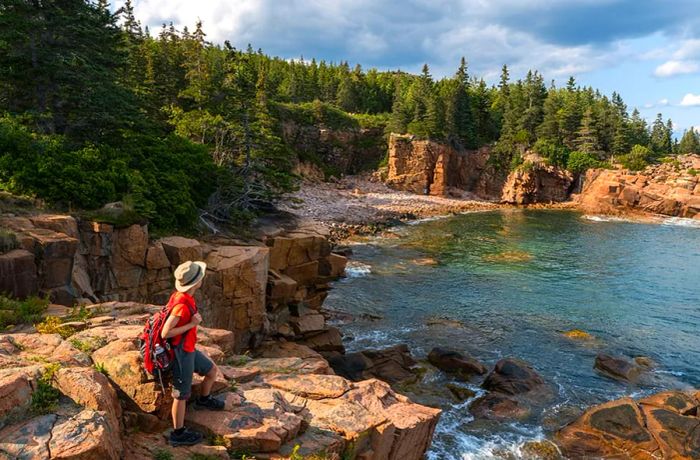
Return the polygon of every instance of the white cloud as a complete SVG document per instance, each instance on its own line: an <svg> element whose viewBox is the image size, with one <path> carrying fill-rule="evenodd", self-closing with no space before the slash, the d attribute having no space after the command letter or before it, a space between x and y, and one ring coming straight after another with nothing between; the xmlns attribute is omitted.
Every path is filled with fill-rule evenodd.
<svg viewBox="0 0 700 460"><path fill-rule="evenodd" d="M501 20L504 11L540 16L555 7L607 5L611 0L536 0L524 3L520 0L406 0L398 5L386 0L196 0L133 0L136 17L156 36L162 24L172 22L180 31L185 25L192 29L197 18L202 20L208 40L219 44L228 39L236 47L243 48L249 43L267 53L288 59L299 57L360 62L366 67L397 68L417 72L423 63L428 62L435 77L453 74L463 54L469 59L472 73L486 78L490 81L497 79L502 65L508 64L513 78L521 78L530 69L541 71L545 77L562 81L570 75L578 76L590 71L612 65L633 54L621 40L611 44L564 44L515 23ZM115 0L115 8L119 8L125 0Z"/></svg>
<svg viewBox="0 0 700 460"><path fill-rule="evenodd" d="M694 106L700 106L700 94L696 95L692 93L687 93L683 98L680 103L681 106L689 107Z"/></svg>
<svg viewBox="0 0 700 460"><path fill-rule="evenodd" d="M664 99L661 99L656 103L660 106L665 106L669 105L669 100L666 98L662 98Z"/></svg>
<svg viewBox="0 0 700 460"><path fill-rule="evenodd" d="M700 65L697 61L681 60L670 60L658 66L654 71L654 75L658 77L669 77L678 75L689 74L700 72Z"/></svg>

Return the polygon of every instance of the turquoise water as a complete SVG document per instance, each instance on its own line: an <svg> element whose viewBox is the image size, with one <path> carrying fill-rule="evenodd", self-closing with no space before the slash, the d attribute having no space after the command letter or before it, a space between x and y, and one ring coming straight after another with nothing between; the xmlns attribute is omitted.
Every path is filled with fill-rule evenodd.
<svg viewBox="0 0 700 460"><path fill-rule="evenodd" d="M354 254L348 278L336 283L326 303L327 307L359 315L354 322L342 326L350 350L407 343L419 359L436 346L448 346L465 352L490 365L506 355L526 360L554 387L557 397L519 423L495 423L472 420L465 403L455 403L443 387L450 379L438 372L428 372L417 387L407 390L418 401L443 407L444 411L429 459L502 458L505 451L517 456L519 445L526 440L546 437L556 428L576 417L584 407L626 395L639 396L663 389L700 387L700 228L678 225L663 225L587 219L577 212L507 210L458 216L397 228L391 237L378 238L353 246ZM651 357L658 365L636 385L626 385L600 376L591 368L599 351L617 355ZM594 340L578 341L564 337L560 332L579 328L593 335ZM380 316L380 320L362 320L362 312ZM478 392L478 379L468 384Z"/></svg>

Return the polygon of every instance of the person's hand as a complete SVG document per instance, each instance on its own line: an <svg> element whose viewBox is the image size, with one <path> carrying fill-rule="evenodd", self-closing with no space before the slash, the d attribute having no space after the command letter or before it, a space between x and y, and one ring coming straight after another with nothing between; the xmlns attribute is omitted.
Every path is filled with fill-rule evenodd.
<svg viewBox="0 0 700 460"><path fill-rule="evenodd" d="M195 326L199 325L202 321L202 317L201 314L197 313L192 317L191 321L194 325Z"/></svg>

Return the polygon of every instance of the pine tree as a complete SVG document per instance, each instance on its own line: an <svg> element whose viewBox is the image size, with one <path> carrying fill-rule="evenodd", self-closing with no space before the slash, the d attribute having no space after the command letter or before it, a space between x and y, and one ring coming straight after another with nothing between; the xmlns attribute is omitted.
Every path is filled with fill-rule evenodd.
<svg viewBox="0 0 700 460"><path fill-rule="evenodd" d="M134 122L137 117L135 102L128 91L116 84L125 57L121 45L121 33L116 23L116 17L102 6L86 2L27 2L19 0L7 0L3 4L0 16L0 89L5 108L17 113L31 114L34 125L39 132L64 134L77 139L94 139Z"/></svg>
<svg viewBox="0 0 700 460"><path fill-rule="evenodd" d="M692 154L690 153L700 154L700 135L692 126L690 129L685 131L680 141L678 148L678 152L681 154Z"/></svg>
<svg viewBox="0 0 700 460"><path fill-rule="evenodd" d="M649 148L654 155L658 157L671 154L672 150L671 137L671 131L664 122L661 114L659 112L653 124L649 141Z"/></svg>
<svg viewBox="0 0 700 460"><path fill-rule="evenodd" d="M588 108L584 113L579 130L577 132L577 136L575 142L576 147L578 151L589 154L596 154L599 150L599 141L598 134L595 127L592 109Z"/></svg>

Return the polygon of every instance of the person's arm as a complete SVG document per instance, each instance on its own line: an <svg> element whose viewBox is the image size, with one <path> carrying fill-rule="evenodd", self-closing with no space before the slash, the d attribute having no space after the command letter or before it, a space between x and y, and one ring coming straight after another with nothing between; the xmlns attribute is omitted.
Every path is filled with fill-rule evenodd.
<svg viewBox="0 0 700 460"><path fill-rule="evenodd" d="M180 317L172 315L168 317L164 326L161 333L161 337L165 339L171 338L182 334L193 328L199 324L202 320L201 316L198 312L192 318L190 322L184 325L179 327L175 327L179 321Z"/></svg>

